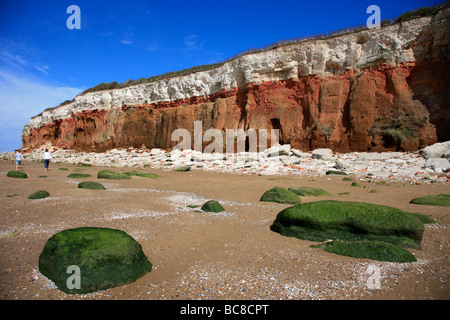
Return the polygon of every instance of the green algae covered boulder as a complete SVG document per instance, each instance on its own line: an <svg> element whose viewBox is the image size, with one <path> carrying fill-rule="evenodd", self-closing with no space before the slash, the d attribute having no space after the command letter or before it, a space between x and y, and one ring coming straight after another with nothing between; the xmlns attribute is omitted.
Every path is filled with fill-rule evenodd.
<svg viewBox="0 0 450 320"><path fill-rule="evenodd" d="M73 173L68 175L68 178L76 179L83 178L87 178L92 176L89 174L77 173Z"/></svg>
<svg viewBox="0 0 450 320"><path fill-rule="evenodd" d="M94 292L133 282L152 270L152 265L142 250L141 245L125 232L115 229L91 227L81 227L62 231L52 236L45 245L39 257L39 271L45 276L54 282L57 287L62 291L69 294L81 294ZM79 282L73 280L72 276L73 268L79 269Z"/></svg>
<svg viewBox="0 0 450 320"><path fill-rule="evenodd" d="M441 194L437 195L432 195L415 198L410 201L410 203L414 204L423 205L444 206L450 206L450 194Z"/></svg>
<svg viewBox="0 0 450 320"><path fill-rule="evenodd" d="M18 178L28 178L27 174L25 172L17 171L10 171L7 173L7 177Z"/></svg>
<svg viewBox="0 0 450 320"><path fill-rule="evenodd" d="M136 176L150 178L154 179L158 178L158 175L153 173L149 173L134 171L130 171L132 172L124 172L122 173L131 176Z"/></svg>
<svg viewBox="0 0 450 320"><path fill-rule="evenodd" d="M225 211L225 210L221 204L215 200L208 200L201 208L201 210L208 212L213 212L217 213L220 212Z"/></svg>
<svg viewBox="0 0 450 320"><path fill-rule="evenodd" d="M291 191L287 189L279 187L275 187L267 191L261 196L260 201L269 202L273 202L285 204L299 204L301 203L301 199L298 195Z"/></svg>
<svg viewBox="0 0 450 320"><path fill-rule="evenodd" d="M39 190L31 194L28 198L29 199L42 199L50 196L50 195L47 191L43 190Z"/></svg>
<svg viewBox="0 0 450 320"><path fill-rule="evenodd" d="M391 207L367 203L327 200L297 205L283 210L278 214L270 229L286 236L290 236L305 240L320 242L328 240L338 240L354 241L373 240L382 241L406 247L420 248L420 244L424 230L424 226L419 216Z"/></svg>
<svg viewBox="0 0 450 320"><path fill-rule="evenodd" d="M331 241L319 245L311 246L321 248L325 251L330 253L357 258L362 258L380 261L386 261L400 263L413 262L417 261L414 255L407 250L396 245L379 241L359 241L355 242L339 241Z"/></svg>
<svg viewBox="0 0 450 320"><path fill-rule="evenodd" d="M118 180L123 179L131 179L131 175L129 174L118 172L117 172L110 170L102 170L98 172L97 176L98 178L107 179L114 179Z"/></svg>
<svg viewBox="0 0 450 320"><path fill-rule="evenodd" d="M102 184L95 182L90 181L86 181L78 184L78 188L88 189L95 190L106 190L104 186Z"/></svg>
<svg viewBox="0 0 450 320"><path fill-rule="evenodd" d="M319 188L307 187L292 187L287 190L291 191L300 196L327 196L331 194L324 190Z"/></svg>

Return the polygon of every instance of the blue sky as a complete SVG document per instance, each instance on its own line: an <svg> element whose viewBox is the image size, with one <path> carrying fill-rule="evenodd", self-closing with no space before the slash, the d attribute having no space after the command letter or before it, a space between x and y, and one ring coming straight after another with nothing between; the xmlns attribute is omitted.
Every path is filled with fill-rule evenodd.
<svg viewBox="0 0 450 320"><path fill-rule="evenodd" d="M103 82L134 80L204 64L220 62L250 48L260 48L281 40L329 32L350 26L364 25L369 16L366 12L368 5L378 5L381 10L381 19L395 17L406 11L435 4L440 1L409 0L405 1L386 0L354 1L253 0L203 1L194 0L184 1L129 0L125 1L43 0L1 0L0 8L0 152L13 150L21 147L21 131L31 118L44 110L71 99L84 90ZM70 4L80 7L81 29L68 29L66 23L71 14L66 12Z"/></svg>

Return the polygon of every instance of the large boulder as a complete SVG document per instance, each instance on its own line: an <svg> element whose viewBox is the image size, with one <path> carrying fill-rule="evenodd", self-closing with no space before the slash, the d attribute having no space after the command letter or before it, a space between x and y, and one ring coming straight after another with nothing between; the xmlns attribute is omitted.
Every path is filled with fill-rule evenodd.
<svg viewBox="0 0 450 320"><path fill-rule="evenodd" d="M105 228L85 227L62 231L52 236L45 245L39 257L39 271L45 276L54 282L59 289L68 294L80 294L93 292L133 282L151 270L152 265L142 250L142 246L126 233L120 230ZM71 275L67 269L72 266L79 267L80 284L79 289L69 284Z"/></svg>
<svg viewBox="0 0 450 320"><path fill-rule="evenodd" d="M300 239L313 241L340 240L354 241L375 240L382 241L398 245L419 248L424 229L424 225L418 216L392 207L367 203L327 200L298 205L282 210L277 216L270 229L286 236L292 236Z"/></svg>
<svg viewBox="0 0 450 320"><path fill-rule="evenodd" d="M324 161L331 160L333 156L333 153L331 149L324 148L322 149L317 149L312 152L312 158L317 159L326 160Z"/></svg>
<svg viewBox="0 0 450 320"><path fill-rule="evenodd" d="M448 159L444 158L430 158L425 161L425 168L433 169L433 170L438 172L445 171L449 169L450 169L450 162Z"/></svg>
<svg viewBox="0 0 450 320"><path fill-rule="evenodd" d="M291 153L291 148L290 144L281 145L279 144L274 146L273 146L265 150L264 151L264 155L267 157L276 157L286 155L290 155Z"/></svg>
<svg viewBox="0 0 450 320"><path fill-rule="evenodd" d="M436 143L430 146L424 147L421 151L422 156L427 159L432 158L440 158L450 151L450 141L445 141L447 142Z"/></svg>

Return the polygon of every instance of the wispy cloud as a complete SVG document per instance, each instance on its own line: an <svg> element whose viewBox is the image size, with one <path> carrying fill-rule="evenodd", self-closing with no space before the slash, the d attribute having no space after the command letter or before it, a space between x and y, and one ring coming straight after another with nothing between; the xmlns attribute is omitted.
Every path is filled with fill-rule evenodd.
<svg viewBox="0 0 450 320"><path fill-rule="evenodd" d="M30 75L24 76L23 72L18 74L0 68L0 113L2 116L0 119L0 152L8 150L10 151L21 146L21 133L24 127L32 117L40 113L46 108L57 106L63 101L72 99L83 90L80 88L75 88L62 85L52 84Z"/></svg>
<svg viewBox="0 0 450 320"><path fill-rule="evenodd" d="M126 45L130 45L134 43L134 34L131 32L126 32L122 37L120 41L121 43Z"/></svg>
<svg viewBox="0 0 450 320"><path fill-rule="evenodd" d="M203 44L200 42L199 44L199 40L197 35L196 34L192 34L184 37L184 41L185 49L190 50L198 50Z"/></svg>
<svg viewBox="0 0 450 320"><path fill-rule="evenodd" d="M4 39L0 39L0 47L3 47L3 50L0 50L0 66L7 66L13 70L31 72L34 70L36 70L48 76L49 74L50 67L46 64L41 61L39 57L38 50L33 48L29 46L24 43L20 43L9 40Z"/></svg>
<svg viewBox="0 0 450 320"><path fill-rule="evenodd" d="M210 49L205 46L205 41L196 34L193 33L189 35L183 37L183 43L184 47L182 49L185 55L191 59L195 56L199 56L203 57L202 62L199 63L215 63L219 62L223 60L223 54L215 50ZM210 58L205 60L208 56Z"/></svg>
<svg viewBox="0 0 450 320"><path fill-rule="evenodd" d="M24 66L27 64L27 60L23 57L18 54L16 54L12 53L7 50L2 50L0 53L0 60L9 65L16 65L14 66L20 65Z"/></svg>
<svg viewBox="0 0 450 320"><path fill-rule="evenodd" d="M48 69L49 71L49 67L46 65L40 65L36 64L35 63L34 68L37 70L48 76L49 74Z"/></svg>

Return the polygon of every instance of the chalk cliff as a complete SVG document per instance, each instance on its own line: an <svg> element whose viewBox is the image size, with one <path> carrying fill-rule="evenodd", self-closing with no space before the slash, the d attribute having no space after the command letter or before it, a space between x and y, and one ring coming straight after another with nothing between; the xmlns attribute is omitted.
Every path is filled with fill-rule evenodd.
<svg viewBox="0 0 450 320"><path fill-rule="evenodd" d="M449 9L445 9L430 17L419 18L373 30L366 30L320 40L309 40L239 57L211 70L129 87L81 94L70 103L47 111L29 121L22 132L23 148L36 148L48 141L57 146L86 151L101 151L121 147L154 147L168 149L179 143L171 140L171 133L178 128L184 128L193 133L194 121L202 121L204 130L215 128L225 133L226 129L279 129L281 143L304 150L326 147L341 152L358 151L417 150L433 143L450 139L449 84L450 36Z"/></svg>

